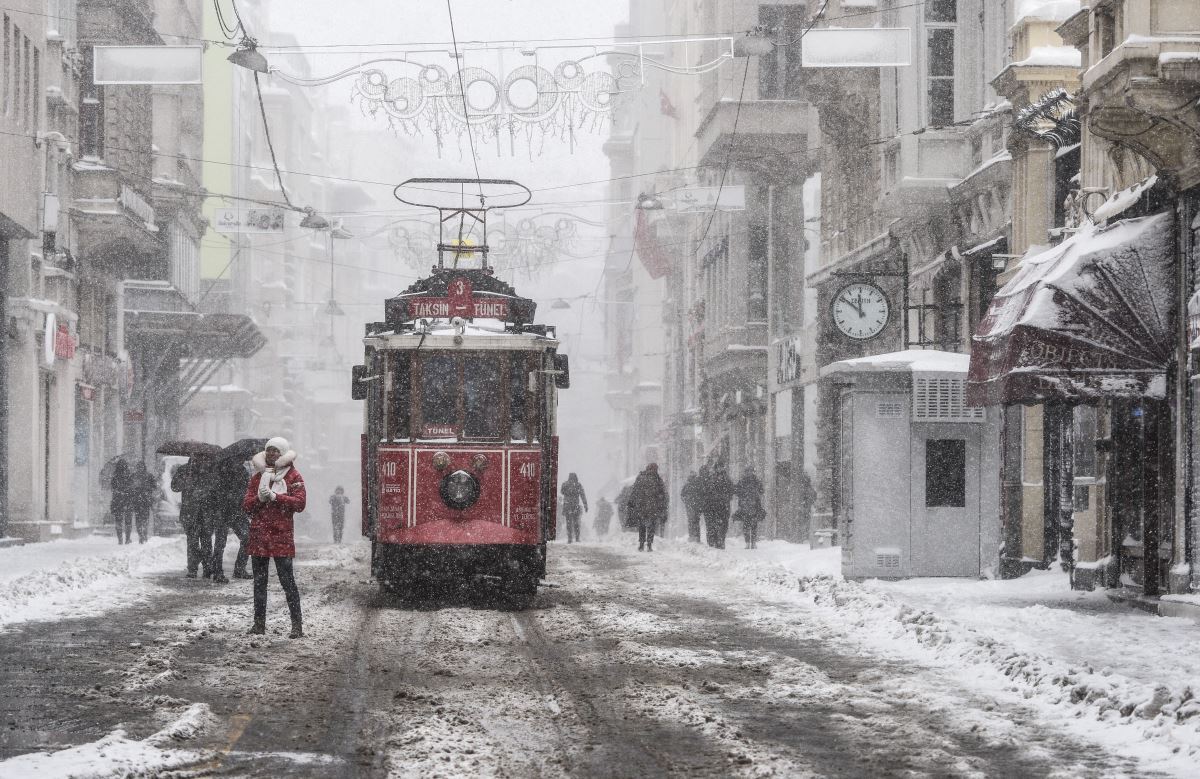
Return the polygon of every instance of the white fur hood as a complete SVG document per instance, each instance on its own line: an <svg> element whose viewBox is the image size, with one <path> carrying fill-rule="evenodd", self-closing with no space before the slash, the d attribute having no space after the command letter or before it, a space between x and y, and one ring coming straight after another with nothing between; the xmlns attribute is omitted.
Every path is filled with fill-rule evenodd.
<svg viewBox="0 0 1200 779"><path fill-rule="evenodd" d="M276 462L275 466L278 471L294 464L298 454L293 450L289 451L280 455ZM256 472L262 472L266 470L266 456L265 452L258 452L252 459L252 463Z"/></svg>

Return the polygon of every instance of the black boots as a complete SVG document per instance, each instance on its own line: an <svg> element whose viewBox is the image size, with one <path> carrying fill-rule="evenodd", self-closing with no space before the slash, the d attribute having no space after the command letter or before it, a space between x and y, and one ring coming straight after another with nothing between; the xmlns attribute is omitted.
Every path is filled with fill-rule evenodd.
<svg viewBox="0 0 1200 779"><path fill-rule="evenodd" d="M292 623L292 628L289 634L289 639L297 639L303 637L302 622L295 620Z"/></svg>
<svg viewBox="0 0 1200 779"><path fill-rule="evenodd" d="M248 635L264 635L266 631L264 622L257 622L257 620L247 632Z"/></svg>

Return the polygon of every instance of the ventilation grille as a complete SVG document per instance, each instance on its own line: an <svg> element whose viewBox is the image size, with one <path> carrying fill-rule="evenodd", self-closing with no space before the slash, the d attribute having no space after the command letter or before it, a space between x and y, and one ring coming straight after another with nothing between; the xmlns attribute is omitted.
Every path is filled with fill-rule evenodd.
<svg viewBox="0 0 1200 779"><path fill-rule="evenodd" d="M898 551L886 550L888 551L880 551L876 553L876 568L896 570L900 568L900 555Z"/></svg>
<svg viewBox="0 0 1200 779"><path fill-rule="evenodd" d="M965 400L966 380L954 378L935 378L913 377L913 419L917 421L942 421L975 422L983 421L985 414L983 408L967 406Z"/></svg>
<svg viewBox="0 0 1200 779"><path fill-rule="evenodd" d="M878 417L883 418L898 419L903 417L903 403L894 401L884 401L877 403L876 412Z"/></svg>

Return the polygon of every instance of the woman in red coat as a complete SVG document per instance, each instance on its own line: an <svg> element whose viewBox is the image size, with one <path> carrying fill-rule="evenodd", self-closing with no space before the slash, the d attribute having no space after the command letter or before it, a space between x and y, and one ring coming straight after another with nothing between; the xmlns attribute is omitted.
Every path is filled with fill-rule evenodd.
<svg viewBox="0 0 1200 779"><path fill-rule="evenodd" d="M293 532L293 515L306 509L306 493L303 478L293 465L296 455L285 438L277 437L269 439L264 450L253 458L256 472L251 476L243 502L243 510L251 517L247 546L252 563L254 598L254 621L249 634L265 634L267 588L270 562L274 558L277 576L284 591L292 622L291 638L300 638L303 634L299 592L295 582L292 563L295 552Z"/></svg>

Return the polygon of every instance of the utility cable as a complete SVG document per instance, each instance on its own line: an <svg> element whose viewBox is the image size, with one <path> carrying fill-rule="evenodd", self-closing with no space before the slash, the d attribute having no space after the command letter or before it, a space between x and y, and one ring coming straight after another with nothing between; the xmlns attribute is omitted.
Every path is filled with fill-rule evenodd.
<svg viewBox="0 0 1200 779"><path fill-rule="evenodd" d="M470 119L470 113L462 67L458 68L457 74L459 82L464 114L464 122L468 136L472 159L477 181L481 178L473 131ZM455 60L462 65L463 61L459 52L452 7L452 0L446 0L446 2ZM479 197L481 207L485 205L481 182L479 188Z"/></svg>
<svg viewBox="0 0 1200 779"><path fill-rule="evenodd" d="M295 209L296 207L292 202L287 192L277 160L272 140L258 71L253 71L254 84L263 124L264 133L271 160L272 166L284 200L288 207Z"/></svg>

